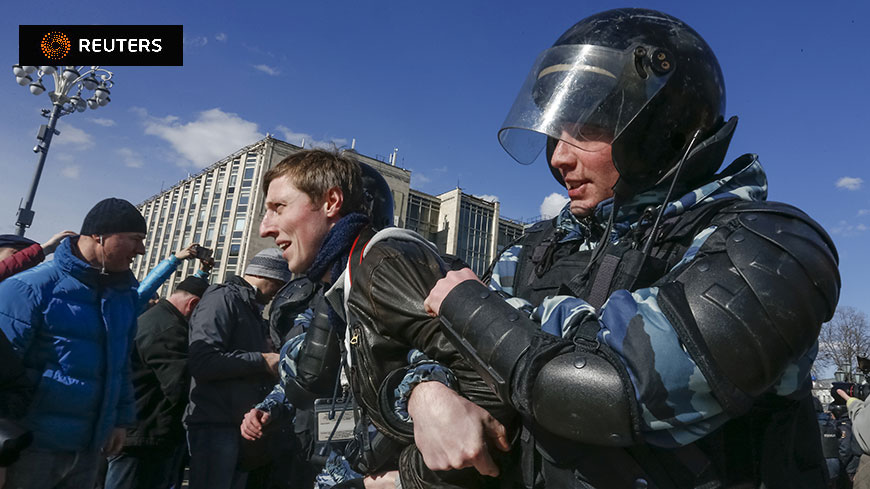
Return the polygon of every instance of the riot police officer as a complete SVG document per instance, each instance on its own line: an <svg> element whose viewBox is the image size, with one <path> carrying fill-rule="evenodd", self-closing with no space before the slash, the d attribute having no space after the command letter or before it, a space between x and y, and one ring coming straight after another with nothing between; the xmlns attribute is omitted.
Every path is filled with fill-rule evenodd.
<svg viewBox="0 0 870 489"><path fill-rule="evenodd" d="M824 468L809 389L809 370L816 353L819 328L834 312L840 288L836 249L825 231L798 208L766 201L767 180L756 155L744 154L719 172L738 119L725 119L725 85L717 59L705 41L687 24L664 13L643 9L617 9L594 15L574 25L538 57L498 136L502 146L520 163L530 163L545 150L551 173L568 189L570 216L579 217L580 239L565 251L557 245L567 237L553 225L520 251L512 284L524 297L540 303L533 316L539 325L518 312L497 295L475 280L471 270L452 272L433 289L426 306L443 318L444 332L498 394L524 416L523 481L529 487L763 487L819 487L824 484ZM476 443L451 430L436 413L455 399L440 388L436 403L423 383L411 394L410 408L421 453L452 438L458 444ZM469 466L470 461L440 458L436 455L425 458L433 470Z"/></svg>

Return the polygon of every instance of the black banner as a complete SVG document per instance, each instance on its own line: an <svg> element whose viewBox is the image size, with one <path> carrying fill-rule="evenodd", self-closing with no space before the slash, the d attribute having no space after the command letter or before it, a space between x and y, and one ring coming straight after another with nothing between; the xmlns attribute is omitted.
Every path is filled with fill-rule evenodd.
<svg viewBox="0 0 870 489"><path fill-rule="evenodd" d="M19 64L36 66L49 65L151 66L183 66L183 25L19 25Z"/></svg>

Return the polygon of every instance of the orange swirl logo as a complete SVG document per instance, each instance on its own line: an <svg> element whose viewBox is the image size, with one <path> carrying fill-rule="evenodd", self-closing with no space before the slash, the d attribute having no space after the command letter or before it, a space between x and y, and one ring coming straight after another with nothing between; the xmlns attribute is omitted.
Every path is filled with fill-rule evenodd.
<svg viewBox="0 0 870 489"><path fill-rule="evenodd" d="M64 33L53 31L46 34L41 41L41 51L48 59L55 60L59 60L65 57L69 52L71 48L71 44L69 39Z"/></svg>

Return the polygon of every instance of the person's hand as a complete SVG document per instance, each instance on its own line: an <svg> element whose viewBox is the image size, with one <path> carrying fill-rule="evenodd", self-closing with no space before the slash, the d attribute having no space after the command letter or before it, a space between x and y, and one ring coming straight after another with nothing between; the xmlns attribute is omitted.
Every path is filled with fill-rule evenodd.
<svg viewBox="0 0 870 489"><path fill-rule="evenodd" d="M106 457L117 455L123 447L126 436L126 428L115 427L103 447L102 452Z"/></svg>
<svg viewBox="0 0 870 489"><path fill-rule="evenodd" d="M199 260L200 265L199 268L205 272L208 273L214 266L215 261L213 257L209 257L209 258Z"/></svg>
<svg viewBox="0 0 870 489"><path fill-rule="evenodd" d="M489 452L490 444L500 451L508 451L510 447L505 427L485 410L438 382L431 381L419 384L412 391L408 407L409 413L413 419L415 443L423 456L425 464L432 470L440 471L473 467L483 475L498 476L499 470Z"/></svg>
<svg viewBox="0 0 870 489"><path fill-rule="evenodd" d="M267 412L254 408L245 414L240 429L242 437L250 441L254 441L262 437L263 433L263 428L271 422L271 415Z"/></svg>
<svg viewBox="0 0 870 489"><path fill-rule="evenodd" d="M393 489L397 488L396 481L400 477L398 471L396 470L368 476L364 477L364 485L366 489Z"/></svg>
<svg viewBox="0 0 870 489"><path fill-rule="evenodd" d="M265 361L268 369L273 375L278 376L278 364L281 356L277 353L261 353L261 354Z"/></svg>
<svg viewBox="0 0 870 489"><path fill-rule="evenodd" d="M428 297L424 300L424 309L426 313L435 318L439 314L442 302L446 297L458 284L467 280L475 280L480 281L476 274L469 268L465 268L455 271L449 271L444 278L440 279L429 293Z"/></svg>
<svg viewBox="0 0 870 489"><path fill-rule="evenodd" d="M43 254L46 255L53 253L56 248L63 239L70 236L74 236L79 234L73 231L67 230L56 234L47 241L41 245L43 250Z"/></svg>
<svg viewBox="0 0 870 489"><path fill-rule="evenodd" d="M199 245L195 243L189 245L185 248L179 251L174 255L177 259L182 260L188 259L194 257L199 246Z"/></svg>

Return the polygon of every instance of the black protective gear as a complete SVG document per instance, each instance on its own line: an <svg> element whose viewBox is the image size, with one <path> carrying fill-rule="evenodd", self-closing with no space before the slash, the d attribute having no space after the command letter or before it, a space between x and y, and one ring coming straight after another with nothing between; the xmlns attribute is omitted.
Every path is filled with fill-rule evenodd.
<svg viewBox="0 0 870 489"><path fill-rule="evenodd" d="M701 248L696 259L660 280L659 305L674 326L681 340L707 379L717 379L710 384L724 409L733 416L745 412L754 398L768 389L782 374L785 367L807 352L816 340L822 323L832 318L838 299L840 282L836 249L826 232L803 212L786 204L742 202L722 211L711 223L718 227Z"/></svg>
<svg viewBox="0 0 870 489"><path fill-rule="evenodd" d="M287 283L276 293L271 303L269 316L270 332L273 342L278 348L292 338L303 332L301 328L294 328L294 319L307 310L312 299L320 288L307 277L302 276Z"/></svg>
<svg viewBox="0 0 870 489"><path fill-rule="evenodd" d="M590 340L567 341L542 332L532 321L523 316L480 282L469 280L458 284L442 303L441 315L444 333L466 358L471 360L478 372L503 401L510 404L523 414L534 419L537 425L566 439L606 446L625 446L633 443L637 427L628 376L624 369L594 338L598 328L598 323L591 324Z"/></svg>
<svg viewBox="0 0 870 489"><path fill-rule="evenodd" d="M371 221L371 225L376 231L394 226L394 201L390 187L382 175L373 167L359 160L354 150L343 151L343 156L349 157L358 163L361 169L361 173L366 209Z"/></svg>
<svg viewBox="0 0 870 489"><path fill-rule="evenodd" d="M319 293L311 303L314 315L308 327L302 346L303 354L299 355L297 363L297 375L286 380L284 387L286 399L299 409L312 409L315 399L331 397L335 390L335 383L340 371L341 364L339 339L334 328L330 325L328 303Z"/></svg>
<svg viewBox="0 0 870 489"><path fill-rule="evenodd" d="M540 55L498 136L505 149L521 163L531 163L544 147L546 137L561 139L565 130L582 150L586 141L612 142L612 158L620 176L616 193L627 197L659 184L672 172L695 134L704 139L717 131L724 121L725 101L724 81L718 61L707 43L687 24L669 15L649 9L626 8L606 11L580 21L563 34L551 47ZM701 181L715 172L720 161L700 161L683 169L682 181ZM541 133L537 137L519 129ZM553 171L561 184L561 175Z"/></svg>
<svg viewBox="0 0 870 489"><path fill-rule="evenodd" d="M815 342L821 324L833 315L840 287L835 247L824 230L802 212L784 204L740 201L722 209L721 204L705 206L715 212L695 213L700 222L684 226L687 230L714 224L718 229L707 239L694 260L643 286L659 286L659 304L729 416L738 416L747 412L755 399L771 387L789 365L804 355ZM610 387L589 388L593 383L576 372L556 374L556 369L571 370L572 360L560 356L576 354L574 349L559 349L560 340L552 339L556 347L533 339L535 326L477 282L462 282L444 300L440 313L445 321L445 333L499 395L544 427L551 423L554 434L598 445L612 444L608 438L588 439L589 419L566 415L591 412L600 405L599 392L622 393L622 399L633 399L623 375L595 375L598 383L609 378ZM638 280L638 273L620 273L618 264L605 287L607 297L614 289L636 290L637 283L623 283L625 276ZM611 410L613 415L628 422L634 405ZM604 267L598 265L586 281L591 287ZM570 410L554 420L552 413L559 408ZM575 341L586 325L581 325L572 330ZM663 227L670 232L680 234L681 226ZM611 363L617 374L622 370L618 361ZM543 407L544 399L559 405ZM601 358L610 359L601 345ZM669 246L652 254L666 253ZM586 341L594 341L594 335L587 335ZM609 431L591 430L596 435Z"/></svg>

